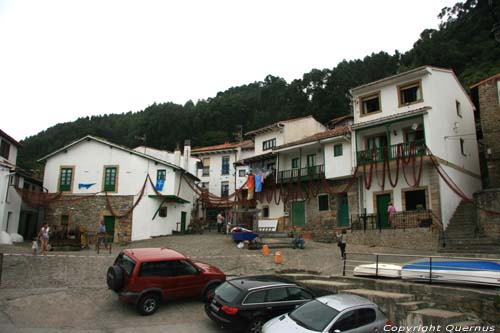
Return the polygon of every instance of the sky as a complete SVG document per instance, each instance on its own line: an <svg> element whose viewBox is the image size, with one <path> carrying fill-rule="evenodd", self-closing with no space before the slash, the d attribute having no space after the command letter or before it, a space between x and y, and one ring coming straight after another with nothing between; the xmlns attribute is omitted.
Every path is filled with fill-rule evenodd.
<svg viewBox="0 0 500 333"><path fill-rule="evenodd" d="M86 116L139 111L154 103L172 102L182 104L189 100L207 99L228 88L262 80L269 74L282 77L289 82L316 68L333 68L343 60L361 59L374 52L384 51L393 54L396 49L402 53L408 51L424 29L438 27L440 8L454 5L458 0L421 0L417 2L410 0L301 0L251 0L184 0L180 1L154 0L0 0L0 128L16 140L21 140L57 124Z"/></svg>

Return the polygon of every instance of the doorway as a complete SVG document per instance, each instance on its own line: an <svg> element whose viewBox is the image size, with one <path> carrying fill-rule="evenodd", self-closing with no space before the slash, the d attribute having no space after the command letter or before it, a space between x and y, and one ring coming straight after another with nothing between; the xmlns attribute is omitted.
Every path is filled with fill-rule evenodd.
<svg viewBox="0 0 500 333"><path fill-rule="evenodd" d="M181 212L181 232L185 232L186 230L186 223L187 213L185 212Z"/></svg>
<svg viewBox="0 0 500 333"><path fill-rule="evenodd" d="M296 226L301 227L305 225L305 201L300 201L296 202L292 202L292 226Z"/></svg>
<svg viewBox="0 0 500 333"><path fill-rule="evenodd" d="M106 231L109 237L109 242L114 242L114 233L115 221L115 217L113 216L104 216L104 220Z"/></svg>
<svg viewBox="0 0 500 333"><path fill-rule="evenodd" d="M349 213L348 198L347 193L342 193L337 197L338 209L338 218L337 218L339 227L340 226L345 227L349 226Z"/></svg>
<svg viewBox="0 0 500 333"><path fill-rule="evenodd" d="M376 195L377 214L378 224L381 228L388 227L389 225L389 218L387 209L389 204L391 201L391 196L390 192L385 194L380 194Z"/></svg>

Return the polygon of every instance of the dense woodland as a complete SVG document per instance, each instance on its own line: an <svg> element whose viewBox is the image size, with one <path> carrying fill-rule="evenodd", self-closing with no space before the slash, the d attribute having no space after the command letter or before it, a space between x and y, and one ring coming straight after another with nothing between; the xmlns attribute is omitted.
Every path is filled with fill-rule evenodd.
<svg viewBox="0 0 500 333"><path fill-rule="evenodd" d="M163 149L172 150L186 139L191 139L193 146L205 146L235 140L240 128L245 132L282 120L312 114L319 122L326 122L336 117L350 113L350 88L424 65L430 65L453 69L466 88L483 79L500 72L500 44L489 34L495 21L487 0L469 0L449 8L444 8L438 16L441 20L439 30L427 29L423 31L411 50L403 54L396 51L392 54L384 52L373 53L361 60L344 60L331 69L314 69L290 83L279 77L269 75L261 81L230 88L214 97L194 103L190 100L183 105L168 102L150 105L141 111L80 118L73 122L58 124L24 140L18 161L19 165L27 169L40 169L37 159L87 134L95 135L125 146L133 147L144 143L136 137L146 135L148 146ZM494 0L496 16L500 18L500 0Z"/></svg>

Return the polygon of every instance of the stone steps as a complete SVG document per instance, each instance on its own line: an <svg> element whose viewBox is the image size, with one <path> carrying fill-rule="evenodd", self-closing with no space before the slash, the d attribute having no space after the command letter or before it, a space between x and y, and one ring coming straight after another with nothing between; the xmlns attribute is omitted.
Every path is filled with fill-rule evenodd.
<svg viewBox="0 0 500 333"><path fill-rule="evenodd" d="M301 280L300 283L306 286L312 290L315 291L319 290L324 291L331 293L338 293L341 291L357 287L352 283L341 282L328 280L321 280L315 279L313 280Z"/></svg>
<svg viewBox="0 0 500 333"><path fill-rule="evenodd" d="M387 301L397 303L415 301L415 296L411 294L382 291L381 290L361 289L347 289L342 291L344 293L353 294L364 297L369 299L373 302L377 304L383 303Z"/></svg>
<svg viewBox="0 0 500 333"><path fill-rule="evenodd" d="M437 325L446 326L453 323L466 321L467 319L466 314L457 312L438 309L430 308L425 308L418 310L409 312L406 319L407 320L406 324L414 325L419 324L426 326L432 325L437 326Z"/></svg>

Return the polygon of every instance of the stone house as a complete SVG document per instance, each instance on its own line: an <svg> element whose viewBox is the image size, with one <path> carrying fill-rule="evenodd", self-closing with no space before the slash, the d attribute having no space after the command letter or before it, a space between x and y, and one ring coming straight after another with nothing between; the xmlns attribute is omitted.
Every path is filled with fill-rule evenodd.
<svg viewBox="0 0 500 333"><path fill-rule="evenodd" d="M107 230L116 240L120 238L134 241L185 230L189 225L196 196L190 183L198 179L192 174L180 166L143 152L144 147L135 150L120 146L100 138L88 135L53 152L38 161L45 163L43 186L51 193L63 193L58 199L53 201L45 211L45 221L54 226L75 224L84 227L88 232L97 231L100 221L104 220ZM187 168L194 163L189 160L189 145L185 145L184 158L178 153L172 158Z"/></svg>

